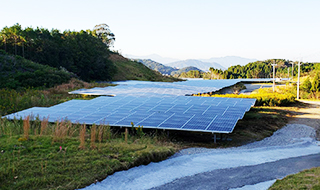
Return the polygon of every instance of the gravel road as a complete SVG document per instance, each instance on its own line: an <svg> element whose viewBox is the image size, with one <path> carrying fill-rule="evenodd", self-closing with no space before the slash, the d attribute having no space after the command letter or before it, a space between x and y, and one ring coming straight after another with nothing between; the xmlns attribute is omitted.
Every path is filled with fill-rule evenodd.
<svg viewBox="0 0 320 190"><path fill-rule="evenodd" d="M194 148L182 150L171 158L158 163L151 163L146 166L141 166L130 169L126 171L117 172L102 181L87 187L86 189L149 189L153 188L160 189L184 189L190 186L190 189L226 189L250 185L271 180L291 174L312 167L319 166L320 147L315 139L315 129L301 124L290 124L278 131L272 136L263 140L239 147L222 149L216 149ZM315 157L310 156L315 154Z"/></svg>
<svg viewBox="0 0 320 190"><path fill-rule="evenodd" d="M320 111L320 105L313 104L306 108L301 108L297 110L298 114L289 124L276 132L272 136L256 142L239 147L220 149L194 148L190 148L182 150L170 158L161 162L133 168L126 171L117 172L101 182L88 186L84 189L190 189L228 189L232 188L249 189L267 189L275 180L300 171L314 167L320 167L320 142L315 139L319 137Z"/></svg>

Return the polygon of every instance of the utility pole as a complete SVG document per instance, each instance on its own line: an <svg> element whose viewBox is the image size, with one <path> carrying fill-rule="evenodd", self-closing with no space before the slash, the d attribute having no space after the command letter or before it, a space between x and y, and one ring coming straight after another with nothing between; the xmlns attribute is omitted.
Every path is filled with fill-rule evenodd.
<svg viewBox="0 0 320 190"><path fill-rule="evenodd" d="M273 64L272 63L273 69L273 92L275 92L275 66L278 64L275 64L275 60Z"/></svg>
<svg viewBox="0 0 320 190"><path fill-rule="evenodd" d="M299 60L298 65L298 74L297 87L297 99L299 99L299 92L300 78L300 67L301 63Z"/></svg>

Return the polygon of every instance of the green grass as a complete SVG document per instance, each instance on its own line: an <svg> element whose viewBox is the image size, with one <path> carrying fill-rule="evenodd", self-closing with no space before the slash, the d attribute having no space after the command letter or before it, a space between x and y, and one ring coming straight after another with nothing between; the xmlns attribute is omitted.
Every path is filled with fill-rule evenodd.
<svg viewBox="0 0 320 190"><path fill-rule="evenodd" d="M84 187L105 178L116 171L128 169L134 166L162 160L173 154L176 149L164 141L155 136L149 136L129 135L127 144L124 142L123 133L111 133L108 125L101 128L103 132L99 134L99 127L94 135L96 140L92 142L92 131L87 126L86 135L84 136L85 144L84 148L80 148L79 133L80 125L70 125L65 122L57 124L49 124L40 136L41 126L40 121L31 122L28 132L29 136L28 140L24 135L23 122L18 120L12 122L5 119L0 119L0 189L72 189ZM95 149L91 144L94 143Z"/></svg>
<svg viewBox="0 0 320 190"><path fill-rule="evenodd" d="M297 174L290 175L281 180L277 180L269 189L270 190L292 190L305 189L320 190L320 167L316 168L305 170Z"/></svg>
<svg viewBox="0 0 320 190"><path fill-rule="evenodd" d="M198 94L194 94L194 96L217 97L234 98L252 98L256 99L255 107L256 106L286 106L295 103L295 95L292 89L292 86L288 86L280 87L278 86L275 90L275 92L272 91L272 88L262 88L255 90L250 94L216 94L210 93ZM237 87L240 88L242 87Z"/></svg>
<svg viewBox="0 0 320 190"><path fill-rule="evenodd" d="M0 89L0 114L1 116L19 111L33 107L47 107L55 105L73 99L90 99L95 97L80 95L71 95L67 92L74 90L82 88L103 87L109 86L112 84L104 83L87 83L77 79L73 78L67 83L62 84L54 87L43 90L35 89L30 88L17 90L11 89Z"/></svg>
<svg viewBox="0 0 320 190"><path fill-rule="evenodd" d="M136 61L132 61L121 56L117 54L111 54L110 58L113 62L117 69L117 73L114 75L113 79L114 81L129 80L153 81L167 82L182 81L181 79L174 78L170 76L164 76L160 73L156 71L150 69L146 66L141 63Z"/></svg>
<svg viewBox="0 0 320 190"><path fill-rule="evenodd" d="M63 83L68 82L75 75L63 69L58 69L45 65L39 64L23 58L19 56L14 56L8 54L2 50L0 50L0 88L4 88L17 89L29 87L39 88L43 87L48 88Z"/></svg>

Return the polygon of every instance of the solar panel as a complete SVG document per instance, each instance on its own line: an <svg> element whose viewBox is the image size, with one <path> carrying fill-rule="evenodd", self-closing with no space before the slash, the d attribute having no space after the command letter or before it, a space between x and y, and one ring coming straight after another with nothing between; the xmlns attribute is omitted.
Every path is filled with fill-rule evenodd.
<svg viewBox="0 0 320 190"><path fill-rule="evenodd" d="M217 91L223 88L234 85L239 82L247 82L272 81L272 79L239 79L217 80L189 80L181 82L166 83L162 82L156 82L134 81L128 81L118 82L114 83L119 85L118 86L112 87L101 88L85 89L80 89L69 93L78 94L106 95L133 95L135 96L144 95L151 96L149 95L158 96L170 95L173 96L183 96L187 94L196 94L201 93L212 92Z"/></svg>
<svg viewBox="0 0 320 190"><path fill-rule="evenodd" d="M218 98L175 96L164 97L122 96L115 97L100 97L90 100L73 100L47 108L34 107L26 110L5 116L9 119L24 117L28 115L38 116L41 118L49 116L49 121L53 122L57 120L66 119L74 123L98 124L103 123L115 126L131 126L131 121L136 125L141 125L147 128L153 128L210 132L227 133L232 132L238 120L242 118L247 110L255 104L255 99Z"/></svg>

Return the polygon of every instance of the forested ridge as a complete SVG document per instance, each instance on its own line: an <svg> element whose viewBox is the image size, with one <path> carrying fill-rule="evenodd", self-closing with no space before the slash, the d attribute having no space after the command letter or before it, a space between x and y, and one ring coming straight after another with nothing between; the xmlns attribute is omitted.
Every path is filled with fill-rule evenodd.
<svg viewBox="0 0 320 190"><path fill-rule="evenodd" d="M275 72L275 78L292 78L292 72L295 77L299 71L297 66L298 62L295 62L283 59L268 59L270 60L252 62L247 64L243 66L237 65L229 67L227 70L216 69L211 67L208 72L202 72L190 71L180 74L184 77L194 78L217 79L227 79L248 78L272 78L273 73L273 69L272 64L276 63ZM301 63L301 73L303 74L312 71L320 70L320 63L311 63L305 62L307 63ZM292 70L292 64L295 65Z"/></svg>
<svg viewBox="0 0 320 190"><path fill-rule="evenodd" d="M23 85L22 80L24 75L27 79L30 75L23 74L27 69L21 70L23 63L31 63L23 60L25 59L43 65L49 66L57 69L66 71L85 81L111 81L119 78L119 73L121 73L121 80L164 80L175 80L163 77L158 73L148 69L141 64L124 58L116 52L111 51L110 48L115 40L115 36L110 30L107 24L96 25L93 30L72 31L68 30L61 32L56 29L49 30L44 28L35 28L28 27L24 29L18 23L10 27L4 27L0 32L0 49L3 49L2 55L6 54L13 57L9 58L15 61L7 61L8 56L4 59L0 60L0 72L5 72L7 80L19 80L12 82L17 84L3 85L0 86L13 87L19 84ZM12 79L8 73L10 69L19 71L20 77L13 76ZM139 69L122 71L123 66L128 64ZM110 57L119 56L117 65ZM18 58L20 61L18 65L21 68L15 68ZM119 60L126 63L119 63ZM48 72L50 67L46 67ZM43 86L51 86L47 84ZM51 75L46 76L51 78ZM133 71L138 73L132 73ZM36 78L38 75L34 75ZM50 80L56 80L53 78Z"/></svg>
<svg viewBox="0 0 320 190"><path fill-rule="evenodd" d="M21 25L17 24L11 27L6 27L1 30L1 37L0 48L5 50L9 54L18 55L34 62L53 67L58 68L62 67L78 76L82 79L87 81L94 80L111 80L116 71L114 65L108 58L110 53L109 48L111 41L104 43L103 38L99 38L97 29L92 31L90 30L77 32L75 31L65 31L61 33L59 30L55 29L50 30L38 27L35 29L29 27L22 29Z"/></svg>

